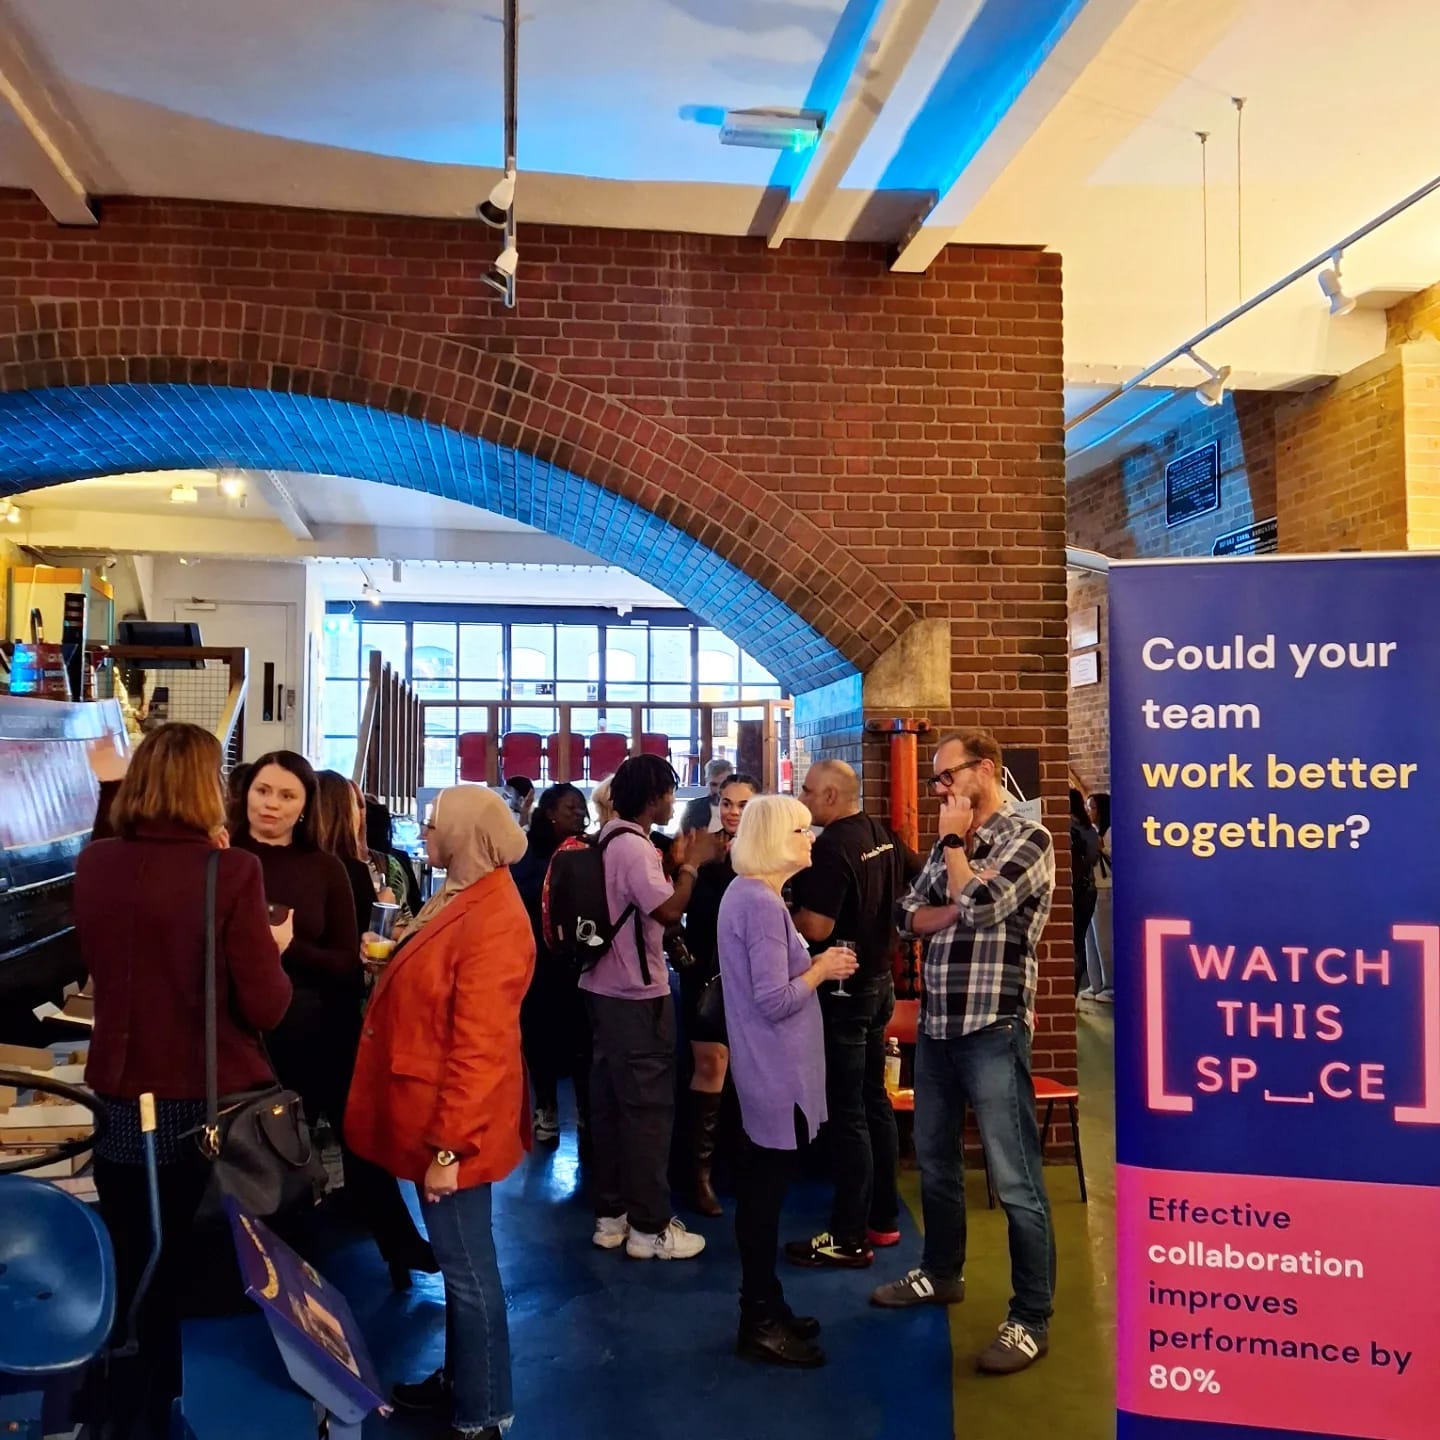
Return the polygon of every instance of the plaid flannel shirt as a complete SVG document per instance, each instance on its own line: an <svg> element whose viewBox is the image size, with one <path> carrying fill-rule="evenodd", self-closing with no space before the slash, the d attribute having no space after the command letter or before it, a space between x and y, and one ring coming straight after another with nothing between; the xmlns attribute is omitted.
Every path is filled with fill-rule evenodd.
<svg viewBox="0 0 1440 1440"><path fill-rule="evenodd" d="M1052 838L1043 827L1003 809L977 828L970 843L969 858L977 874L953 902L949 896L944 847L937 842L907 895L897 905L897 924L906 938L921 938L924 948L921 1026L929 1039L954 1039L986 1028L1007 1017L1020 1017L1033 1028L1038 972L1038 947L1050 910L1056 881ZM920 908L958 903L959 916L951 926L927 937L916 937L909 925ZM980 879L978 871L998 871L994 879Z"/></svg>

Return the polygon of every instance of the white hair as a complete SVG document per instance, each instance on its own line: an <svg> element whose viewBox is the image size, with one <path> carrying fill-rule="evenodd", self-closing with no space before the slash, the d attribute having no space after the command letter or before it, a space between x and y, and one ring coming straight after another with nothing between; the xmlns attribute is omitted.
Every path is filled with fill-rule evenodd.
<svg viewBox="0 0 1440 1440"><path fill-rule="evenodd" d="M795 868L788 845L789 837L801 829L808 829L813 822L809 810L791 795L761 795L750 801L743 812L739 828L730 850L731 863L737 875L752 876L770 875Z"/></svg>

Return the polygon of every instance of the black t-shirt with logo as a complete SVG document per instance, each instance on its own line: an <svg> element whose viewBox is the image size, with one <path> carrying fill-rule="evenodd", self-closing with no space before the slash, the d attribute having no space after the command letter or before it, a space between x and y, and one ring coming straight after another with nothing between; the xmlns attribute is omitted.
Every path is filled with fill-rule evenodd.
<svg viewBox="0 0 1440 1440"><path fill-rule="evenodd" d="M907 885L907 873L916 859L885 825L862 812L830 823L814 842L810 868L796 876L792 883L793 904L836 922L829 938L810 947L815 954L840 941L854 942L860 980L890 974L898 941L894 920L895 905Z"/></svg>

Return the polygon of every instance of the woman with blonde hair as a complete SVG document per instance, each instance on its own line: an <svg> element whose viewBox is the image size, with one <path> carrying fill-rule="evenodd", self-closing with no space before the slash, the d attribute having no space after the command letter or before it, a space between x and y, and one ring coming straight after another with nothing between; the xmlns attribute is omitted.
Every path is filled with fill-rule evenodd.
<svg viewBox="0 0 1440 1440"><path fill-rule="evenodd" d="M491 1228L491 1185L511 1173L530 1144L528 1090L521 1056L520 1007L534 970L535 946L528 915L508 869L524 855L527 841L502 797L486 787L463 785L440 792L424 834L430 862L447 873L444 888L423 907L377 982L366 1019L346 1117L347 1140L356 1152L422 1188L430 1238L444 1278L447 1313L446 1365L423 1382L394 1387L395 1405L410 1410L451 1409L454 1434L496 1440L510 1423L513 1408L505 1306Z"/></svg>
<svg viewBox="0 0 1440 1440"><path fill-rule="evenodd" d="M849 977L858 965L853 951L835 946L812 959L780 895L787 880L810 865L811 815L802 803L788 795L754 797L745 807L729 856L736 875L720 902L717 941L731 1068L740 1102L743 1136L737 1176L736 1233L742 1268L738 1354L774 1364L812 1368L826 1363L823 1351L813 1342L821 1327L813 1318L795 1316L786 1303L776 1269L780 1212L799 1148L813 1139L826 1117L823 1025L817 991L820 984Z"/></svg>
<svg viewBox="0 0 1440 1440"><path fill-rule="evenodd" d="M267 1087L275 1079L260 1036L279 1024L291 1003L292 987L279 958L291 941L292 923L268 924L261 866L255 856L226 846L221 745L212 733L179 721L154 729L137 748L108 814L114 837L91 842L75 866L74 911L80 951L94 990L95 1020L85 1079L105 1108L109 1122L95 1149L94 1175L101 1211L115 1247L119 1317L125 1317L151 1251L148 1189L139 1121L138 1098L147 1091L157 1098L156 1142L163 1241L160 1261L140 1315L138 1358L117 1364L109 1419L120 1435L167 1435L170 1404L181 1388L179 1306L189 1233L211 1172L191 1133L205 1122L205 1035L206 875L210 855L220 849L214 899L217 985L217 1080L222 1096Z"/></svg>

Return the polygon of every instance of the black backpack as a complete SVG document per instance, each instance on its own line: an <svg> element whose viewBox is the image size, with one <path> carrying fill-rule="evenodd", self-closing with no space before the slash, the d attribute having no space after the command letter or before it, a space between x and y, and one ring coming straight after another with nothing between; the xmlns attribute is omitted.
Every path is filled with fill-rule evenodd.
<svg viewBox="0 0 1440 1440"><path fill-rule="evenodd" d="M632 902L612 924L610 920L604 868L604 850L617 836L636 832L617 830L599 841L587 841L583 846L562 848L552 857L545 881L543 899L543 929L547 946L579 975L589 970L609 952L615 937L628 920L633 920L637 953L645 985L651 982L643 930L643 916Z"/></svg>

